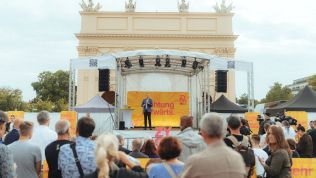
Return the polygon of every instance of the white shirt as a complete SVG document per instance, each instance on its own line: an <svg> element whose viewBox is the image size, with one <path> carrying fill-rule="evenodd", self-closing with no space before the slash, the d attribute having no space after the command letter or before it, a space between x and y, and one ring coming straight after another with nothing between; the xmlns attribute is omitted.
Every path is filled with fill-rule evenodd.
<svg viewBox="0 0 316 178"><path fill-rule="evenodd" d="M260 139L260 144L259 144L261 148L265 148L267 146L266 139L266 134L265 134L261 136Z"/></svg>
<svg viewBox="0 0 316 178"><path fill-rule="evenodd" d="M40 148L42 157L42 161L46 160L45 155L45 149L47 145L56 140L57 140L57 133L51 130L48 126L40 125L39 126L34 128L33 135L30 141L31 141L31 143L38 145Z"/></svg>
<svg viewBox="0 0 316 178"><path fill-rule="evenodd" d="M260 162L258 158L260 158L264 160L265 162L268 158L268 154L263 150L259 148L253 148L254 154L255 154L256 168L256 174L259 176L263 176L264 172L265 172L263 167Z"/></svg>
<svg viewBox="0 0 316 178"><path fill-rule="evenodd" d="M295 130L291 127L288 128L288 129L284 127L282 127L285 137L285 139L289 139L287 138L294 139L295 141L296 134Z"/></svg>

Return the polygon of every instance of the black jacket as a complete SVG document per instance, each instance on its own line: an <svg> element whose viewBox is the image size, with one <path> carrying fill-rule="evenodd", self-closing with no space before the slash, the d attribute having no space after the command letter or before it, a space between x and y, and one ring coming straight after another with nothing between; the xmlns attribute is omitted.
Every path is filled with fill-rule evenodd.
<svg viewBox="0 0 316 178"><path fill-rule="evenodd" d="M129 170L125 168L120 168L119 170L111 171L109 175L110 177L111 178L148 178L148 176L140 166L136 166L131 169L133 170ZM91 174L84 177L85 178L98 178L98 170L95 171L95 172Z"/></svg>

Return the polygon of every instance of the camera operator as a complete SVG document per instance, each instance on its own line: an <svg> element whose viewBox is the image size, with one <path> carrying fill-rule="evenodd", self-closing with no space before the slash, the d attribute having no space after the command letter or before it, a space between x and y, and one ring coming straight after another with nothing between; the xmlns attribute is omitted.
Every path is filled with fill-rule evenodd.
<svg viewBox="0 0 316 178"><path fill-rule="evenodd" d="M259 120L259 130L258 134L261 136L265 134L266 133L264 127L265 124L267 123L271 125L272 125L272 121L270 119L271 114L266 112L265 114L264 112L264 118L263 120L259 114L257 120L258 122Z"/></svg>

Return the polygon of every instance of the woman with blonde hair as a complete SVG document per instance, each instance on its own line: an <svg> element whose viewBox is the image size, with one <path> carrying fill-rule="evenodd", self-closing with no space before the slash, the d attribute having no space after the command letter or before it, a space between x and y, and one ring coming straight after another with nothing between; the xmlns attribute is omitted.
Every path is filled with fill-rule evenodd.
<svg viewBox="0 0 316 178"><path fill-rule="evenodd" d="M260 158L259 157L260 162L264 168L266 175L267 178L291 178L291 168L292 164L291 157L292 152L286 140L285 139L284 133L282 128L276 126L272 126L268 129L267 138L267 144L268 144L271 151L271 154L267 160L268 161L265 161Z"/></svg>
<svg viewBox="0 0 316 178"><path fill-rule="evenodd" d="M92 174L84 177L87 178L147 178L148 176L147 175L142 168L131 161L130 160L128 156L124 152L118 151L119 145L118 139L114 135L110 134L104 134L100 136L99 136L96 141L96 158L97 170ZM129 170L125 168L119 168L115 165L114 161L116 161L117 160L121 161L125 164L131 169Z"/></svg>

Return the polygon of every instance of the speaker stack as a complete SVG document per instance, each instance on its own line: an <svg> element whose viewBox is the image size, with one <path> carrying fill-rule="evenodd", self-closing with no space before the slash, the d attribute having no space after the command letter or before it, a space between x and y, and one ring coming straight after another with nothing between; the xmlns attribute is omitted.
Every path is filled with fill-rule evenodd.
<svg viewBox="0 0 316 178"><path fill-rule="evenodd" d="M227 92L227 71L225 70L217 70L215 76L216 74L216 79L215 86L216 92L228 93Z"/></svg>

